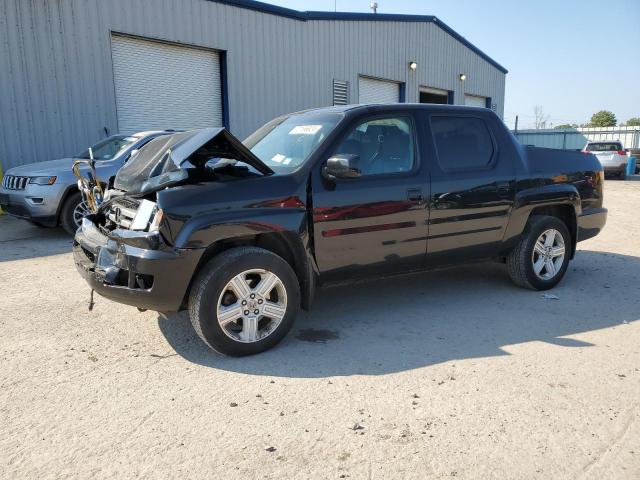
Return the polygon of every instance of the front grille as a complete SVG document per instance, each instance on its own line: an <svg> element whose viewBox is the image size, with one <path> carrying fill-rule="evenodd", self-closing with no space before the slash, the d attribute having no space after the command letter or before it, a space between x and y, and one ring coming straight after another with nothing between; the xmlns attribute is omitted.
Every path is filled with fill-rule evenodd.
<svg viewBox="0 0 640 480"><path fill-rule="evenodd" d="M19 176L5 175L3 179L2 184L3 188L11 190L24 190L29 180L29 177Z"/></svg>
<svg viewBox="0 0 640 480"><path fill-rule="evenodd" d="M130 228L139 206L139 202L133 199L122 197L113 201L109 209L108 218L118 226L118 227L128 229Z"/></svg>

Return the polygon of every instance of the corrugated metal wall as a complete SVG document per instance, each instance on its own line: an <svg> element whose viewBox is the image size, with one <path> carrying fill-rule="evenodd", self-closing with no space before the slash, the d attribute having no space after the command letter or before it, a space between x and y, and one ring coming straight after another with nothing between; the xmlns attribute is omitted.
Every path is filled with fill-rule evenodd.
<svg viewBox="0 0 640 480"><path fill-rule="evenodd" d="M110 41L114 32L227 51L227 74L230 129L241 138L271 118L282 113L332 104L333 79L349 80L351 102L357 102L358 74L406 83L406 102L417 102L420 84L455 91L455 103L463 104L465 93L491 97L501 116L503 111L505 74L433 23L299 20L202 0L3 0L0 4L0 159L5 167L70 155L118 129ZM408 61L417 61L418 67L415 72L409 70ZM460 73L467 73L467 82L457 80Z"/></svg>

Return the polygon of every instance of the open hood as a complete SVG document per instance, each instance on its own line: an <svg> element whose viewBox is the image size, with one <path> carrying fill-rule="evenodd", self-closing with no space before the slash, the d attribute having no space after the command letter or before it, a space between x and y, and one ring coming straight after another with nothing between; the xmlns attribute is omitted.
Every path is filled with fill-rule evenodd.
<svg viewBox="0 0 640 480"><path fill-rule="evenodd" d="M114 187L132 194L147 193L185 180L188 175L185 170L191 168L201 168L209 161L216 158L221 158L237 160L249 165L264 175L275 173L237 139L224 128L206 128L161 136L154 139L146 145L125 164L118 172L115 178Z"/></svg>

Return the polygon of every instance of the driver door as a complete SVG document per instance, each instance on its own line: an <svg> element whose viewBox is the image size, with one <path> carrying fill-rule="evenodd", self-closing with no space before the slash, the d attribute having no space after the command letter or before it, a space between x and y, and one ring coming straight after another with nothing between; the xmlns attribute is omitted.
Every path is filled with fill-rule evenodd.
<svg viewBox="0 0 640 480"><path fill-rule="evenodd" d="M331 281L370 275L381 275L422 268L424 264L427 244L427 220L428 176L419 156L416 138L416 121L411 115L404 114L368 117L355 121L331 155L346 154L358 159L354 162L361 174L358 178L327 179L320 168L315 170L312 177L314 237L316 258L323 280Z"/></svg>

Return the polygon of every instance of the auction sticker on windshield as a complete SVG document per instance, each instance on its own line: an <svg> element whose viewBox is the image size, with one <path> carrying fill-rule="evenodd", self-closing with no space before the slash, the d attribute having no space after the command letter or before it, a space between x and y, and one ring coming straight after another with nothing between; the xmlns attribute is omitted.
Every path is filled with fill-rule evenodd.
<svg viewBox="0 0 640 480"><path fill-rule="evenodd" d="M322 127L322 125L298 125L293 128L289 133L291 135L313 135L317 133Z"/></svg>

